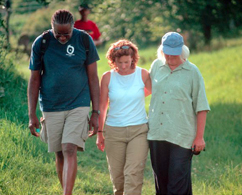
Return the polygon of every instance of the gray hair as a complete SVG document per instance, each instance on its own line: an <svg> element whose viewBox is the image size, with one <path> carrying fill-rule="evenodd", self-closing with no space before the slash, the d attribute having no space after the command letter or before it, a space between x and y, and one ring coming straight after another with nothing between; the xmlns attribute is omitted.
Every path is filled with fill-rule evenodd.
<svg viewBox="0 0 242 195"><path fill-rule="evenodd" d="M182 52L180 56L182 60L187 60L190 54L190 52L189 48L185 45L183 45L182 48ZM166 63L166 61L163 51L163 45L160 45L158 49L157 50L157 55L158 59L159 59L164 63Z"/></svg>

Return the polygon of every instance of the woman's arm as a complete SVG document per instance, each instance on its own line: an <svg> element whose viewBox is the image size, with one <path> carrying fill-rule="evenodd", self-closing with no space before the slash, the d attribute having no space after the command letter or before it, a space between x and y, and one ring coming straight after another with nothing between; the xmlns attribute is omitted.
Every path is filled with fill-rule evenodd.
<svg viewBox="0 0 242 195"><path fill-rule="evenodd" d="M145 69L142 69L142 79L145 85L144 91L145 93L145 97L150 95L152 92L152 86L149 72Z"/></svg>
<svg viewBox="0 0 242 195"><path fill-rule="evenodd" d="M111 73L109 72L105 72L107 73L104 73L101 79L100 96L100 103L99 108L100 112L99 119L99 128L97 137L96 144L99 150L104 151L105 146L103 134L101 131L103 131L103 129L106 117L108 105L108 99L109 101L108 95L109 89L108 91L108 86L110 81L110 77Z"/></svg>
<svg viewBox="0 0 242 195"><path fill-rule="evenodd" d="M199 111L197 114L197 129L196 136L193 142L192 147L196 152L200 152L200 151L204 150L205 147L204 134L206 122L206 119L207 111Z"/></svg>

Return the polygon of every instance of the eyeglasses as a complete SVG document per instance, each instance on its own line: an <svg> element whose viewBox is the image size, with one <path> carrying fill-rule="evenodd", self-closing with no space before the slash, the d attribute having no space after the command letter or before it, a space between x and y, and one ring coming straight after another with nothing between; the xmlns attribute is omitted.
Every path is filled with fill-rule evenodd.
<svg viewBox="0 0 242 195"><path fill-rule="evenodd" d="M113 49L116 51L122 49L129 49L131 47L129 46L120 46L122 47L117 47Z"/></svg>
<svg viewBox="0 0 242 195"><path fill-rule="evenodd" d="M57 33L55 32L56 37L61 37L62 36L66 37L66 38L70 36L72 32L68 33L63 33L65 34L59 33Z"/></svg>
<svg viewBox="0 0 242 195"><path fill-rule="evenodd" d="M61 33L57 32L55 29L53 30L56 37L58 38L62 36L66 37L67 39L72 33L72 29L71 29L66 33Z"/></svg>

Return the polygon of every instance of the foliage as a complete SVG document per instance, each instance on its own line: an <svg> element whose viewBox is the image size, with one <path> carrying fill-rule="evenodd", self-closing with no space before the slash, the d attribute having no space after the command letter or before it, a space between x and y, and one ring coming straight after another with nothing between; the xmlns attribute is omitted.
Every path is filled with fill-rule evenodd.
<svg viewBox="0 0 242 195"><path fill-rule="evenodd" d="M162 0L161 3L162 5L162 9L161 13L168 10L169 15L162 15L176 28L181 28L182 30L191 31L192 28L191 34L196 34L200 32L203 34L205 44L210 44L212 37L212 33L222 35L232 35L236 34L236 30L242 26L242 5L240 0L202 0L204 1L196 0L187 0L183 1L179 0Z"/></svg>
<svg viewBox="0 0 242 195"><path fill-rule="evenodd" d="M35 12L37 10L47 6L50 3L45 0L23 0L25 1L19 0L14 0L12 4L12 11L13 9L16 14L23 14Z"/></svg>
<svg viewBox="0 0 242 195"><path fill-rule="evenodd" d="M95 21L99 27L102 34L102 38L106 43L122 38L130 39L141 47L154 44L159 44L161 38L165 32L172 31L177 31L184 35L186 44L190 47L192 51L196 50L207 44L209 45L213 37L224 36L224 37L240 35L242 24L242 5L239 0L206 0L202 1L194 0L187 0L183 1L177 0L137 0L133 1L125 0L66 0L55 0L49 1L40 0L41 4L34 0L28 0L27 3L30 5L38 4L39 6L37 10L31 6L21 13L25 15L25 21L16 21L15 15L18 17L23 5L26 1L20 0L13 1L13 13L11 17L15 20L10 22L13 36L17 38L21 35L27 33L31 37L31 41L38 35L45 30L50 27L50 18L56 9L64 8L70 10L74 15L77 20L79 17L78 8L79 4L85 2L90 4L93 9L88 18Z"/></svg>
<svg viewBox="0 0 242 195"><path fill-rule="evenodd" d="M52 14L49 9L50 8L43 8L38 10L32 14L30 16L28 20L25 24L22 29L22 35L26 34L29 35L30 39L31 42L45 30L50 29L51 27L50 19L52 15Z"/></svg>
<svg viewBox="0 0 242 195"><path fill-rule="evenodd" d="M161 37L165 32L169 30L169 25L164 25L164 28L159 24L164 23L163 19L156 15L159 10L161 5L157 2L154 7L150 1L140 1L134 2L117 0L114 2L111 0L104 1L100 0L99 1L95 1L89 1L90 5L93 7L92 12L90 15L90 19L94 20L98 25L102 34L102 38L104 41L115 40L122 38L130 39L137 43L140 46L155 43L159 43ZM25 34L28 33L32 39L49 27L51 15L53 14L56 9L63 8L70 10L74 15L76 20L80 17L78 12L77 12L80 1L74 0L71 5L64 2L60 2L56 5L56 0L49 4L48 8L43 8L40 10L38 10L30 15L23 28L21 34ZM154 17L154 22L149 22L153 19Z"/></svg>
<svg viewBox="0 0 242 195"><path fill-rule="evenodd" d="M116 40L122 38L131 40L140 46L145 46L153 44L158 44L163 34L170 29L170 25L164 21L160 16L159 12L160 12L161 5L159 2L151 1L139 1L117 0L108 0L101 2L100 4L101 0L97 1L93 0L88 2L92 7L92 11L90 15L90 19L94 20L98 25L102 33L102 37L105 41Z"/></svg>
<svg viewBox="0 0 242 195"><path fill-rule="evenodd" d="M70 5L67 4L62 1L54 0L47 6L40 6L36 11L30 12L25 13L20 15L15 12L16 13L12 15L13 19L11 25L13 36L15 36L18 40L21 35L28 35L31 44L33 42L35 38L41 34L44 31L51 28L51 17L56 10L59 9L65 9L70 10ZM71 5L73 6L76 4L72 2ZM21 1L23 0L19 0L19 4ZM14 5L16 8L16 3ZM33 3L34 0L32 0ZM17 16L17 18L14 17ZM24 16L26 17L21 17Z"/></svg>
<svg viewBox="0 0 242 195"><path fill-rule="evenodd" d="M3 90L3 95L0 99L0 105L1 111L0 118L2 118L6 117L10 120L13 120L27 122L26 119L28 117L28 113L26 112L27 108L27 105L23 103L26 102L26 87L27 89L26 81L19 75L15 73L16 71L15 67L12 62L12 61L6 59L6 54L8 51L3 48L0 51L1 51L0 62L0 86ZM10 116L6 115L6 114L10 112L12 113ZM11 101L7 101L8 99L10 100L11 98ZM17 87L17 89L14 88ZM1 40L0 43L2 42Z"/></svg>

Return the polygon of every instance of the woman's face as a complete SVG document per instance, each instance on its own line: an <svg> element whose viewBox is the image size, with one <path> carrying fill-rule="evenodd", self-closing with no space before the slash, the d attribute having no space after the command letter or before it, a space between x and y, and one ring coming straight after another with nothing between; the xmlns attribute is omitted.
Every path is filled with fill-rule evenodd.
<svg viewBox="0 0 242 195"><path fill-rule="evenodd" d="M129 74L133 72L133 69L131 69L132 59L133 58L129 55L127 56L121 56L120 58L116 57L115 60L115 64L118 68L118 73L122 75L124 75Z"/></svg>
<svg viewBox="0 0 242 195"><path fill-rule="evenodd" d="M180 55L170 55L164 54L166 61L166 63L170 66L178 66L183 63L182 58L181 60Z"/></svg>
<svg viewBox="0 0 242 195"><path fill-rule="evenodd" d="M72 35L72 33L73 29L71 24L54 24L53 29L54 36L61 44L65 44L66 43L71 39Z"/></svg>

